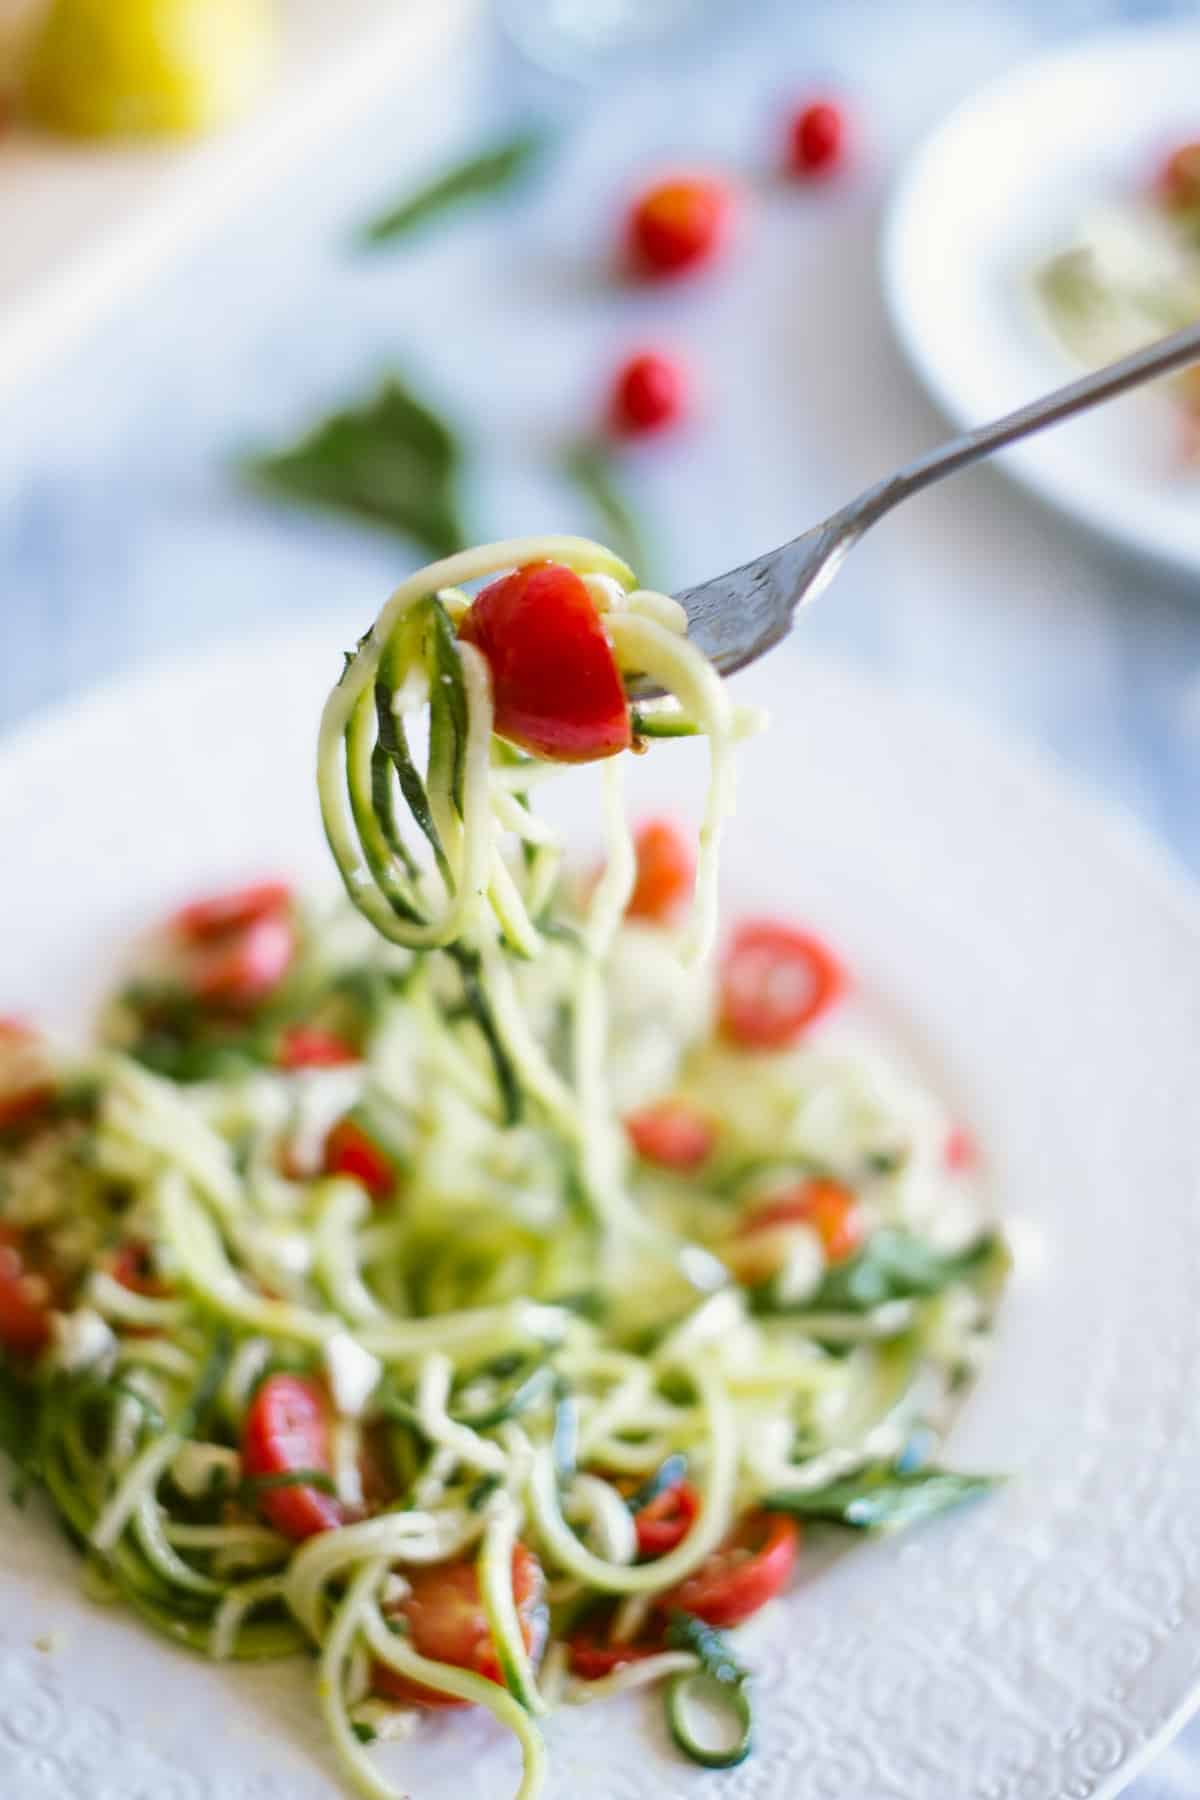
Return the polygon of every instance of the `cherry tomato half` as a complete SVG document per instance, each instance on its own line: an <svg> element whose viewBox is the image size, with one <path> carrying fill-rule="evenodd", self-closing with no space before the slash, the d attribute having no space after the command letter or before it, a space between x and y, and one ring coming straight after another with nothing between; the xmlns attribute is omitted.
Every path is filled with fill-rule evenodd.
<svg viewBox="0 0 1200 1800"><path fill-rule="evenodd" d="M660 352L648 351L633 355L617 370L610 403L610 420L614 431L625 436L639 436L659 432L681 421L687 409L687 378L679 361Z"/></svg>
<svg viewBox="0 0 1200 1800"><path fill-rule="evenodd" d="M483 653L491 671L496 733L548 760L582 762L610 756L630 746L631 734L627 700L613 652L588 589L574 571L558 563L529 564L489 584L478 594L460 627L459 636Z"/></svg>
<svg viewBox="0 0 1200 1800"><path fill-rule="evenodd" d="M745 1049L779 1049L789 1045L839 998L847 984L844 972L831 951L815 935L772 920L751 920L738 928L724 959L720 981L720 1022L724 1035Z"/></svg>
<svg viewBox="0 0 1200 1800"><path fill-rule="evenodd" d="M212 1005L241 1010L258 1004L273 992L289 969L297 945L294 925L288 914L266 913L245 925L214 937L212 941L198 944L192 954L186 978L193 995Z"/></svg>
<svg viewBox="0 0 1200 1800"><path fill-rule="evenodd" d="M359 1053L337 1033L310 1026L295 1025L286 1029L281 1036L275 1055L276 1066L288 1071L343 1066L360 1060Z"/></svg>
<svg viewBox="0 0 1200 1800"><path fill-rule="evenodd" d="M328 1407L324 1391L317 1381L281 1372L267 1377L254 1395L243 1427L242 1458L245 1475L251 1478L307 1470L331 1472ZM268 1523L285 1536L298 1541L344 1524L344 1511L337 1498L314 1487L298 1486L262 1490L257 1505Z"/></svg>
<svg viewBox="0 0 1200 1800"><path fill-rule="evenodd" d="M665 819L651 819L640 825L635 834L637 872L635 886L627 908L628 916L658 923L667 923L687 901L691 894L695 876L695 858L690 842L675 824Z"/></svg>
<svg viewBox="0 0 1200 1800"><path fill-rule="evenodd" d="M658 1557L676 1548L689 1532L700 1510L699 1494L691 1483L684 1479L664 1489L635 1515L635 1526L639 1551L643 1557Z"/></svg>
<svg viewBox="0 0 1200 1800"><path fill-rule="evenodd" d="M740 1227L740 1235L749 1235L793 1224L803 1224L818 1232L827 1260L834 1262L846 1260L860 1248L864 1233L862 1213L854 1193L834 1180L815 1178L788 1189L765 1201Z"/></svg>
<svg viewBox="0 0 1200 1800"><path fill-rule="evenodd" d="M786 1514L749 1514L726 1542L660 1602L665 1609L678 1608L719 1629L735 1626L754 1614L781 1591L794 1568L801 1536L797 1522Z"/></svg>
<svg viewBox="0 0 1200 1800"><path fill-rule="evenodd" d="M391 1193L396 1179L395 1170L390 1160L355 1119L348 1115L336 1123L326 1138L324 1154L324 1173L342 1175L358 1180L374 1199L383 1199Z"/></svg>
<svg viewBox="0 0 1200 1800"><path fill-rule="evenodd" d="M645 1160L659 1166L685 1172L698 1168L711 1154L717 1140L717 1127L710 1118L680 1099L666 1099L626 1117L625 1128L636 1152Z"/></svg>
<svg viewBox="0 0 1200 1800"><path fill-rule="evenodd" d="M460 1561L405 1569L412 1592L389 1612L406 1621L413 1650L427 1658L468 1670L500 1685L503 1679L481 1598L478 1571L474 1562ZM517 1543L512 1556L513 1593L525 1646L536 1662L544 1646L546 1631L543 1572L537 1558L525 1545ZM376 1663L372 1681L376 1693L402 1704L456 1709L470 1703L412 1682L384 1664Z"/></svg>
<svg viewBox="0 0 1200 1800"><path fill-rule="evenodd" d="M664 1646L661 1633L632 1642L615 1643L595 1624L585 1624L572 1633L567 1640L569 1669L582 1680L599 1680L630 1663L659 1654Z"/></svg>
<svg viewBox="0 0 1200 1800"><path fill-rule="evenodd" d="M292 902L292 890L285 882L273 881L254 884L222 894L203 898L181 908L171 918L170 927L178 935L191 942L206 942L247 926L262 918L287 912Z"/></svg>
<svg viewBox="0 0 1200 1800"><path fill-rule="evenodd" d="M30 1265L19 1231L3 1227L0 1231L0 1346L19 1356L32 1357L44 1350L51 1340L53 1295L49 1281Z"/></svg>
<svg viewBox="0 0 1200 1800"><path fill-rule="evenodd" d="M54 1098L55 1088L53 1073L46 1058L40 1036L33 1028L15 1018L0 1018L0 1129L26 1124L46 1111Z"/></svg>
<svg viewBox="0 0 1200 1800"><path fill-rule="evenodd" d="M650 278L673 278L697 269L714 260L726 243L733 210L732 191L726 182L711 175L681 175L654 183L638 196L631 207L627 224L627 241L630 262L637 273Z"/></svg>

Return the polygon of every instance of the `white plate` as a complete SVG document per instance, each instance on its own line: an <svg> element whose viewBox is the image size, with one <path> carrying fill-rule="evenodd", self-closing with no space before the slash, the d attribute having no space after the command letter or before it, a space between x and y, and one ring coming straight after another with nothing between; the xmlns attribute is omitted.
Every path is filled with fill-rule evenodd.
<svg viewBox="0 0 1200 1800"><path fill-rule="evenodd" d="M866 987L931 1047L988 1148L1018 1258L993 1363L966 1404L950 1449L957 1464L1012 1471L996 1499L906 1539L858 1548L752 1627L760 1725L758 1753L719 1783L722 1800L1057 1800L1110 1796L1196 1697L1200 1672L1200 1442L1194 1376L1200 1361L1200 1156L1196 1128L1200 1041L1200 908L1142 844L1037 765L998 745L963 717L891 694L850 671L781 651L743 692L778 706L774 733L750 748L728 858L738 895L810 918L840 942ZM316 712L350 626L159 669L38 723L0 753L0 841L4 846L0 1002L76 1028L128 933L165 904L225 877L282 866L326 876L311 779ZM123 1615L80 1599L77 1561L37 1511L0 1521L0 1793L15 1800L326 1800L336 1793L313 1704L311 1666L225 1671L175 1652ZM632 1699L552 1721L552 1797L576 1800L684 1800L714 1794L713 1780L670 1754L656 1702ZM395 1762L421 1800L499 1800L512 1791L513 1756L485 1720L429 1724ZM692 746L672 745L644 758L642 800L694 802L703 767Z"/></svg>
<svg viewBox="0 0 1200 1800"><path fill-rule="evenodd" d="M1167 147L1200 132L1200 27L1193 23L1109 33L1029 64L968 101L937 129L911 159L896 188L884 237L882 274L893 321L910 362L942 410L958 425L977 425L1043 393L1080 372L1051 337L1029 293L1030 270L1073 240L1082 219L1098 204L1137 185ZM1177 464L1178 424L1160 391L1126 397L1005 452L1003 463L1011 474L1075 520L1132 550L1195 572L1200 571L1200 477Z"/></svg>
<svg viewBox="0 0 1200 1800"><path fill-rule="evenodd" d="M183 144L118 145L57 139L20 128L0 134L0 382L27 378L49 357L228 214L260 195L339 125L390 93L399 101L462 34L479 7L475 0L283 0L284 41L279 66L270 87L242 121L211 136Z"/></svg>

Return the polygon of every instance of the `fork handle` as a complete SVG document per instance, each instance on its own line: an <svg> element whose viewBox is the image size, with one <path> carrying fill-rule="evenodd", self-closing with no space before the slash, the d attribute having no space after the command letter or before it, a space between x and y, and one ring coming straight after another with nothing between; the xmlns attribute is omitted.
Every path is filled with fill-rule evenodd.
<svg viewBox="0 0 1200 1800"><path fill-rule="evenodd" d="M909 496L1011 444L1136 386L1200 359L1200 321L1058 389L990 423L966 432L926 453L866 491L830 521L856 536Z"/></svg>

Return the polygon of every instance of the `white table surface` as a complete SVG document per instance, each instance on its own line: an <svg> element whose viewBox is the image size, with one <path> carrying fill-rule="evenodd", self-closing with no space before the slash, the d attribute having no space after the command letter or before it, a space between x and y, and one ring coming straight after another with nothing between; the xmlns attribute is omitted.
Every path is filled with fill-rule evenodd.
<svg viewBox="0 0 1200 1800"><path fill-rule="evenodd" d="M240 494L226 471L229 451L288 431L394 360L460 416L479 446L471 488L479 536L594 525L547 471L552 448L586 413L611 361L625 345L657 340L688 352L707 391L706 417L685 442L638 453L631 468L661 531L660 575L679 585L782 539L936 437L941 426L900 360L883 316L875 265L886 181L903 151L949 103L1040 45L1116 18L1197 10L1059 0L825 0L825 4L745 6L718 53L629 79L619 90L591 98L533 78L487 44L427 86L420 103L373 113L272 198L6 405L0 439L0 728L150 655L358 607L365 624L396 577L415 563L406 545L355 528L273 509ZM915 688L951 695L1060 760L1200 870L1200 595L1081 538L989 470L916 501L861 547L783 657L814 643ZM828 79L859 93L872 148L857 178L818 194L755 183L741 254L712 282L637 296L612 289L595 252L625 183L660 156L767 158L774 103L791 88ZM551 99L577 127L555 177L537 203L496 209L373 262L345 254L347 228L409 170L473 139L530 101ZM1138 1800L1200 1796L1200 1725L1194 1726L1129 1791Z"/></svg>

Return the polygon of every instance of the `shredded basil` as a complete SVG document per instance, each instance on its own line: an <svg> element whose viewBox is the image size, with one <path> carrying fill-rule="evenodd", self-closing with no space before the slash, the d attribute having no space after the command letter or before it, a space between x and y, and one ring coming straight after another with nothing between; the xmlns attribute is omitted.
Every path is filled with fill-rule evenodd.
<svg viewBox="0 0 1200 1800"><path fill-rule="evenodd" d="M783 1512L808 1520L832 1523L864 1531L895 1532L988 1494L999 1482L995 1476L953 1473L934 1466L906 1470L893 1462L873 1465L817 1489L774 1492L761 1502L765 1510Z"/></svg>
<svg viewBox="0 0 1200 1800"><path fill-rule="evenodd" d="M498 196L517 187L532 173L545 154L550 141L549 134L539 128L525 127L461 160L369 221L359 236L363 248L376 248L407 236L434 219L470 201Z"/></svg>

